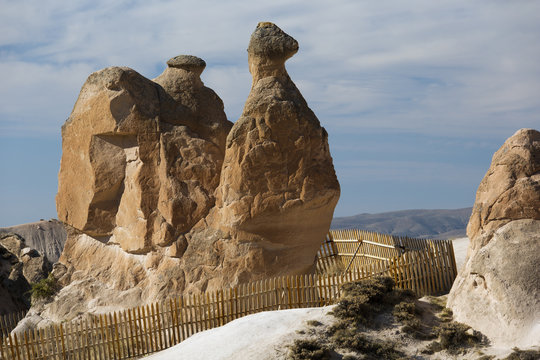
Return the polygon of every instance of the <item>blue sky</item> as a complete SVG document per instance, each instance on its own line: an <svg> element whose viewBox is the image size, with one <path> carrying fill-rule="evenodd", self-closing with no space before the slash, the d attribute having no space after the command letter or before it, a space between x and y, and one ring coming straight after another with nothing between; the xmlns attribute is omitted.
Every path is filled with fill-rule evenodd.
<svg viewBox="0 0 540 360"><path fill-rule="evenodd" d="M240 115L251 86L246 50L250 35L259 21L272 21L299 41L300 51L286 63L289 73L329 134L329 142L342 192L336 211L337 216L417 208L455 208L472 206L477 187L488 167L493 153L514 132L523 127L540 128L540 1L453 0L369 1L197 1L20 1L0 0L0 188L1 194L0 227L56 217L54 200L61 152L60 127L69 115L82 85L90 73L108 66L128 66L152 79L164 71L166 60L180 54L198 55L208 63L201 79L224 100L227 117L234 122Z"/></svg>

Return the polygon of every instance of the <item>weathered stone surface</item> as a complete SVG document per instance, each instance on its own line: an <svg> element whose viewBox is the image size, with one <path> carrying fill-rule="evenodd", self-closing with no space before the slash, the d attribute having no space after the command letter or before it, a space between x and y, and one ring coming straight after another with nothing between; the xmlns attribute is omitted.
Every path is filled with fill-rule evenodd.
<svg viewBox="0 0 540 360"><path fill-rule="evenodd" d="M98 313L147 303L196 291L220 288L251 280L278 275L306 273L312 270L317 251L327 232L340 191L329 151L327 134L286 72L284 62L297 51L297 42L272 24L259 24L250 43L248 58L255 82L242 116L234 126L225 119L222 102L213 91L205 87L199 77L205 65L203 60L190 56L180 56L169 60L167 69L152 82L128 68L108 68L91 75L83 87L72 114L63 128L63 151L57 199L58 216L70 226L64 252L52 271L62 287L52 302L35 305L28 316L28 327L73 318L87 312Z"/></svg>
<svg viewBox="0 0 540 360"><path fill-rule="evenodd" d="M50 264L46 257L40 254L37 250L27 247L23 238L16 234L2 233L0 236L0 315L28 309L30 306L30 295L29 291L32 284L46 277L51 268Z"/></svg>
<svg viewBox="0 0 540 360"><path fill-rule="evenodd" d="M533 219L540 220L540 132L532 129L521 129L508 139L494 155L490 167L478 188L472 214L467 229L468 236L471 240L471 250L475 250L487 244L496 230L505 224L513 220L524 219Z"/></svg>
<svg viewBox="0 0 540 360"><path fill-rule="evenodd" d="M252 35L248 49L249 67L253 77L253 84L241 117L234 125L227 138L225 157L219 186L216 192L216 207L206 219L203 230L196 229L190 233L189 242L185 255L187 283L202 289L216 287L275 275L307 273L312 269L316 253L329 228L334 208L338 200L340 191L328 145L327 134L286 72L285 61L298 50L298 42L271 23L260 23Z"/></svg>
<svg viewBox="0 0 540 360"><path fill-rule="evenodd" d="M489 337L494 345L526 347L540 345L540 266L539 248L540 244L540 220L524 220L511 221L495 231L489 243L474 253L468 260L454 283L448 299L448 307L452 309L455 320L466 323Z"/></svg>
<svg viewBox="0 0 540 360"><path fill-rule="evenodd" d="M448 299L448 305L453 311L456 320L466 323L488 336L494 344L504 346L517 346L526 347L540 344L540 260L540 132L530 129L522 129L517 132L494 154L491 166L479 187L470 221L467 229L470 240L467 261L455 280Z"/></svg>
<svg viewBox="0 0 540 360"><path fill-rule="evenodd" d="M226 120L222 102L213 91L205 87L199 77L203 68L192 65L177 68L178 58L174 59L174 67L169 67L154 82L128 68L110 67L90 75L83 87L70 117L62 128L63 148L57 199L57 211L62 221L95 237L104 237L104 241L118 244L126 251L134 253L147 253L157 246L167 246L173 243L180 234L187 231L198 221L206 215L215 202L213 193L219 182L225 139L232 124ZM188 57L194 64L196 57Z"/></svg>
<svg viewBox="0 0 540 360"><path fill-rule="evenodd" d="M23 238L25 243L29 248L36 249L39 253L44 255L51 264L58 261L66 240L66 231L62 223L55 219L53 219L46 221L44 220L37 222L25 224L4 228L0 228L0 234L7 233L13 233L18 235Z"/></svg>

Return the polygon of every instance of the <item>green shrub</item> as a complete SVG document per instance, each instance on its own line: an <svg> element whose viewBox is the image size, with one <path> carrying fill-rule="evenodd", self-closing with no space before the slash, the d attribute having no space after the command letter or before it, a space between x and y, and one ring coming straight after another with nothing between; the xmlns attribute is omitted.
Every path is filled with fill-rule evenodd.
<svg viewBox="0 0 540 360"><path fill-rule="evenodd" d="M316 341L312 340L299 339L294 341L294 344L290 346L290 350L288 358L290 360L330 360L330 350Z"/></svg>
<svg viewBox="0 0 540 360"><path fill-rule="evenodd" d="M58 289L58 286L55 278L49 273L48 277L43 279L36 283L31 284L30 294L33 301L41 299L47 299L51 297L55 294Z"/></svg>

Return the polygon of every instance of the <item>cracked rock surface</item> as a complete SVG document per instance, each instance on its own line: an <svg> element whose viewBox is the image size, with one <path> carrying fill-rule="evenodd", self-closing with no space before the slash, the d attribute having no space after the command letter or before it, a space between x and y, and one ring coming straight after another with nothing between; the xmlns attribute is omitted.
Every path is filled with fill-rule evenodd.
<svg viewBox="0 0 540 360"><path fill-rule="evenodd" d="M470 242L465 266L461 269L449 295L448 305L453 311L456 319L469 325L485 334L496 344L518 346L540 345L540 132L532 129L521 129L508 139L494 155L491 165L478 189L472 214L467 229Z"/></svg>
<svg viewBox="0 0 540 360"><path fill-rule="evenodd" d="M252 36L248 50L248 64L253 77L253 86L240 119L233 125L227 120L219 97L202 83L200 76L207 64L196 56L182 55L170 59L163 73L151 81L130 68L110 67L91 74L82 88L71 115L62 128L63 143L57 206L59 219L66 223L68 234L63 253L52 271L62 288L51 302L38 304L32 308L22 329L75 318L85 313L99 313L135 306L199 291L220 289L253 280L288 274L304 274L313 271L317 252L328 231L340 190L329 150L327 133L286 72L285 63L298 49L298 43L274 24L261 22Z"/></svg>

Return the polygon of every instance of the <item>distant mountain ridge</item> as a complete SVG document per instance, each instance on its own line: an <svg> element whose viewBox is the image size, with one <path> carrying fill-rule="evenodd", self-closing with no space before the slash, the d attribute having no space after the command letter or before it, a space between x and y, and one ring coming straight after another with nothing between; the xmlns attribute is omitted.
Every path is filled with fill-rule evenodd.
<svg viewBox="0 0 540 360"><path fill-rule="evenodd" d="M332 220L331 229L359 229L388 234L424 238L448 239L466 237L466 227L472 211L472 207L457 209L442 209L428 210L424 209L414 210L405 210L373 214L365 213L347 217L336 217Z"/></svg>

